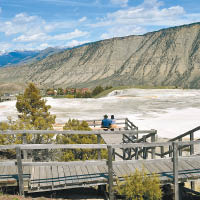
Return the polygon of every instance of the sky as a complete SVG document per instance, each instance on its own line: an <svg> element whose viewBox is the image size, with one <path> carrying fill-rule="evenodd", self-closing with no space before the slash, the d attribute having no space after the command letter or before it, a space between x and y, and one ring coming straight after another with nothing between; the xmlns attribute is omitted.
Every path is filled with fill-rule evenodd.
<svg viewBox="0 0 200 200"><path fill-rule="evenodd" d="M200 0L0 0L0 52L18 50L29 50L44 49L48 47L71 47L90 42L116 37L131 35L139 35L169 27L192 23L196 22L200 22Z"/></svg>

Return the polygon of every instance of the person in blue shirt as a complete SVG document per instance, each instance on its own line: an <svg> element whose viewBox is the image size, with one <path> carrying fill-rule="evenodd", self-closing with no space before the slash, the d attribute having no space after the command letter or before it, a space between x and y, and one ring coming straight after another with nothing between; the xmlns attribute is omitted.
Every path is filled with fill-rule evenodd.
<svg viewBox="0 0 200 200"><path fill-rule="evenodd" d="M108 115L104 115L104 119L102 120L101 125L102 128L106 128L109 129L111 125L111 121L112 120L108 119Z"/></svg>

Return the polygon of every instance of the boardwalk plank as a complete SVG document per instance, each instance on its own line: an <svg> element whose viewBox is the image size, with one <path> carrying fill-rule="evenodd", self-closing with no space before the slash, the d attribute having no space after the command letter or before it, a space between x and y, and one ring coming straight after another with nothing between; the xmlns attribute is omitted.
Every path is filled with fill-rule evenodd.
<svg viewBox="0 0 200 200"><path fill-rule="evenodd" d="M31 175L32 179L31 177L32 181L32 185L31 183L32 188L39 189L39 177L40 179L39 172L39 166L33 166L32 169L32 177Z"/></svg>
<svg viewBox="0 0 200 200"><path fill-rule="evenodd" d="M39 174L40 172L40 188L47 187L47 178L45 168L45 166L40 166L39 170L40 170Z"/></svg>
<svg viewBox="0 0 200 200"><path fill-rule="evenodd" d="M51 166L53 181L53 187L56 187L60 185L59 180L58 167L59 166Z"/></svg>
<svg viewBox="0 0 200 200"><path fill-rule="evenodd" d="M75 165L74 168L75 166L76 175L79 183L82 183L83 181L83 175L82 177L83 173L82 175L82 169L81 171L80 165Z"/></svg>
<svg viewBox="0 0 200 200"><path fill-rule="evenodd" d="M9 179L8 178L9 176L8 171L8 167L6 166L4 166L3 172L2 176L3 174L3 181L7 182Z"/></svg>
<svg viewBox="0 0 200 200"><path fill-rule="evenodd" d="M165 160L162 161L164 162L157 162L156 165L158 165L164 172L168 172L172 170L165 164Z"/></svg>
<svg viewBox="0 0 200 200"><path fill-rule="evenodd" d="M122 163L121 168L123 171L124 175L130 175L131 173L129 168L127 164L123 164Z"/></svg>
<svg viewBox="0 0 200 200"><path fill-rule="evenodd" d="M98 167L94 165L93 167L95 171L98 175L99 177L99 181L104 182L107 180L107 178L106 180L104 176L102 176L102 174Z"/></svg>
<svg viewBox="0 0 200 200"><path fill-rule="evenodd" d="M65 185L65 175L63 169L63 167L62 166L58 166L58 172L60 185L63 186Z"/></svg>
<svg viewBox="0 0 200 200"><path fill-rule="evenodd" d="M47 181L46 183L47 187L51 187L52 189L53 186L52 177L53 179L52 174L51 166L45 166L45 170Z"/></svg>
<svg viewBox="0 0 200 200"><path fill-rule="evenodd" d="M72 181L73 184L77 184L79 181L78 180L74 166L69 166L69 167L70 174Z"/></svg>
<svg viewBox="0 0 200 200"><path fill-rule="evenodd" d="M71 185L73 183L70 171L69 166L63 166L65 177L65 181L66 185Z"/></svg>
<svg viewBox="0 0 200 200"><path fill-rule="evenodd" d="M165 171L162 165L161 163L161 165L158 163L146 163L145 167L150 169L150 172L153 173L160 173L164 171Z"/></svg>
<svg viewBox="0 0 200 200"><path fill-rule="evenodd" d="M96 174L94 169L93 166L89 165L87 167L86 165L89 175L90 173L90 181L93 182L98 179L97 176L99 175Z"/></svg>
<svg viewBox="0 0 200 200"><path fill-rule="evenodd" d="M187 172L190 177L191 178L195 178L200 177L200 166L199 168L200 165L199 160L191 160L193 161L189 160L185 160L185 161L190 167L190 171L187 171Z"/></svg>
<svg viewBox="0 0 200 200"><path fill-rule="evenodd" d="M8 166L6 167L7 169L7 174L9 178L7 179L10 181L17 181L16 178L16 177L18 173L17 171L17 167L15 166Z"/></svg>
<svg viewBox="0 0 200 200"><path fill-rule="evenodd" d="M113 168L114 173L117 177L121 177L121 172L118 168L118 165L114 165Z"/></svg>
<svg viewBox="0 0 200 200"><path fill-rule="evenodd" d="M135 169L136 170L134 166L132 165L134 164L128 164L130 163L127 164L130 170L131 174L135 173Z"/></svg>
<svg viewBox="0 0 200 200"><path fill-rule="evenodd" d="M101 172L101 177L102 175L107 182L108 176L108 170L105 170L104 166L106 165L99 165L97 166L99 170L100 174ZM113 170L115 173L114 169L113 167Z"/></svg>
<svg viewBox="0 0 200 200"><path fill-rule="evenodd" d="M178 164L179 176L179 178L186 179L187 179L192 175L185 173L186 168L187 170L186 162L181 160L180 160Z"/></svg>
<svg viewBox="0 0 200 200"><path fill-rule="evenodd" d="M89 174L87 169L85 165L82 165L81 168L82 173L84 176L82 178L82 182L85 183L89 182L91 178L91 176Z"/></svg>
<svg viewBox="0 0 200 200"><path fill-rule="evenodd" d="M123 170L122 170L120 165L114 165L113 168L114 166L117 171L115 172L119 173L116 175L119 177L123 177L124 175Z"/></svg>

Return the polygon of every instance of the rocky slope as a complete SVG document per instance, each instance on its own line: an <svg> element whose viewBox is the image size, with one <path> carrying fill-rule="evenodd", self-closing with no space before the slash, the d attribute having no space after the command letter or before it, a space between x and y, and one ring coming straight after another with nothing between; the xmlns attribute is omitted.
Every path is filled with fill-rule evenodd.
<svg viewBox="0 0 200 200"><path fill-rule="evenodd" d="M92 87L96 85L136 85L169 86L173 86L189 88L200 88L200 23L187 25L165 29L139 36L131 36L100 41L52 55L38 62L31 64L18 67L8 67L0 69L0 84L11 83L20 84L24 84L31 81L35 82L39 85L47 87L58 86L67 87L71 86L80 87Z"/></svg>

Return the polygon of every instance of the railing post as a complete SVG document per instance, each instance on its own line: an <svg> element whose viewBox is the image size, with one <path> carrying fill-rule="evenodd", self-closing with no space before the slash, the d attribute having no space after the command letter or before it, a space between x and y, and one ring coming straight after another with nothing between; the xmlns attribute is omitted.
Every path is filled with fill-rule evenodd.
<svg viewBox="0 0 200 200"><path fill-rule="evenodd" d="M182 148L180 148L179 151L179 156L182 156ZM179 138L179 141L182 142L182 138Z"/></svg>
<svg viewBox="0 0 200 200"><path fill-rule="evenodd" d="M147 148L145 147L143 147L143 159L146 159L148 157ZM144 134L143 138L143 142L146 142L146 136Z"/></svg>
<svg viewBox="0 0 200 200"><path fill-rule="evenodd" d="M194 144L190 145L190 155L193 155L194 153ZM195 181L191 181L191 189L194 190L195 190ZM190 141L193 141L194 139L194 132L190 133Z"/></svg>
<svg viewBox="0 0 200 200"><path fill-rule="evenodd" d="M163 156L164 152L164 146L161 146L160 149L161 153L160 151L161 155L161 158L164 158L164 154Z"/></svg>
<svg viewBox="0 0 200 200"><path fill-rule="evenodd" d="M24 196L24 189L23 174L22 164L21 155L21 151L20 147L16 147L16 155L17 163L18 173L19 189L19 194L22 196Z"/></svg>
<svg viewBox="0 0 200 200"><path fill-rule="evenodd" d="M173 172L174 178L173 183L174 181L174 200L179 200L179 191L178 176L178 143L176 142L171 143L173 144Z"/></svg>
<svg viewBox="0 0 200 200"><path fill-rule="evenodd" d="M97 136L97 143L100 144L101 142L101 135L99 133ZM101 160L101 149L98 149L97 152L98 156L98 160Z"/></svg>
<svg viewBox="0 0 200 200"><path fill-rule="evenodd" d="M194 153L194 144L190 145L190 155L193 155ZM190 133L190 141L193 141L194 139L194 133L192 133L194 132Z"/></svg>
<svg viewBox="0 0 200 200"><path fill-rule="evenodd" d="M23 143L23 144L27 144L27 139L26 134L24 134L22 135ZM27 159L28 156L27 155L27 150L23 150L23 157L26 161Z"/></svg>
<svg viewBox="0 0 200 200"><path fill-rule="evenodd" d="M112 158L112 153L113 149L112 151L112 146L107 146L108 150L108 163L107 161L108 169L108 173L109 179L108 177L109 185L109 198L110 200L114 200L114 196L113 185L113 173Z"/></svg>
<svg viewBox="0 0 200 200"><path fill-rule="evenodd" d="M152 147L152 151L151 158L154 159L155 159L155 147ZM155 131L155 135L154 133L151 137L151 141L152 143L155 142L155 136L157 133L156 129Z"/></svg>
<svg viewBox="0 0 200 200"><path fill-rule="evenodd" d="M136 130L137 130L136 138L139 139L138 128L137 126Z"/></svg>
<svg viewBox="0 0 200 200"><path fill-rule="evenodd" d="M113 148L112 151L113 160L115 161L115 148Z"/></svg>
<svg viewBox="0 0 200 200"><path fill-rule="evenodd" d="M172 149L172 146L170 144L169 149L169 157L172 157L172 151L171 153Z"/></svg>
<svg viewBox="0 0 200 200"><path fill-rule="evenodd" d="M128 130L128 120L129 119L125 118L125 130Z"/></svg>

